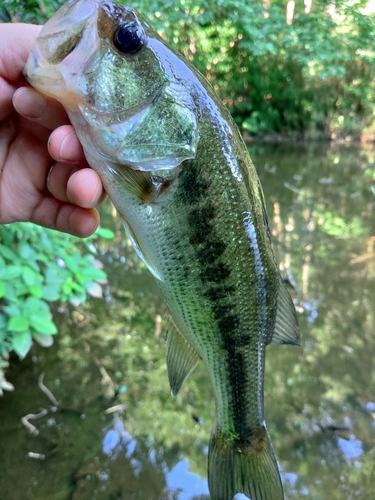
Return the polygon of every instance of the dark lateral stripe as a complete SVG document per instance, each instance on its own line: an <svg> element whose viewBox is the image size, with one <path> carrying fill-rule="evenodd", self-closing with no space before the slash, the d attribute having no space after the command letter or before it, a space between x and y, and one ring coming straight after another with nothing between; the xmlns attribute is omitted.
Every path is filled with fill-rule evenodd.
<svg viewBox="0 0 375 500"><path fill-rule="evenodd" d="M251 435L251 429L247 428L248 414L247 398L246 390L249 373L249 368L244 357L243 347L250 344L251 338L250 333L246 335L238 335L240 320L234 311L233 304L235 297L235 287L227 282L231 274L231 265L222 259L226 246L225 242L215 227L214 222L217 212L210 194L210 183L199 175L199 166L196 161L188 161L180 175L178 195L183 203L187 205L187 220L189 228L189 240L195 251L196 258L200 266L199 274L204 290L203 295L209 301L220 335L218 341L226 355L223 365L227 371L229 384L228 390L232 396L234 405L233 426L240 441L247 441Z"/></svg>

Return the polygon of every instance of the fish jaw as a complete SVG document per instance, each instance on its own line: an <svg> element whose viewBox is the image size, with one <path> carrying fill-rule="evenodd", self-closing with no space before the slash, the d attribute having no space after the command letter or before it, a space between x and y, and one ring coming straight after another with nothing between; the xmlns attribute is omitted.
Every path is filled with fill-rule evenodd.
<svg viewBox="0 0 375 500"><path fill-rule="evenodd" d="M75 78L83 68L95 55L99 49L99 39L95 31L100 0L70 0L60 8L58 12L45 24L36 40L23 72L25 78L31 85L42 93L58 100L67 109L75 109L82 100L79 96L83 93L76 84L67 85L67 81L75 82ZM80 54L74 53L74 57L69 53L79 41L81 48Z"/></svg>
<svg viewBox="0 0 375 500"><path fill-rule="evenodd" d="M74 0L68 2L46 23L37 39L24 70L25 79L39 91L58 100L66 109L84 147L95 151L99 159L118 164L125 164L134 169L153 171L161 169L173 169L184 161L195 157L199 138L195 102L188 90L176 79L172 69L165 72L172 58L174 63L178 58L162 44L158 36L133 9L102 0ZM120 24L130 20L137 24L144 35L144 44L140 53L129 58L114 47L113 33Z"/></svg>

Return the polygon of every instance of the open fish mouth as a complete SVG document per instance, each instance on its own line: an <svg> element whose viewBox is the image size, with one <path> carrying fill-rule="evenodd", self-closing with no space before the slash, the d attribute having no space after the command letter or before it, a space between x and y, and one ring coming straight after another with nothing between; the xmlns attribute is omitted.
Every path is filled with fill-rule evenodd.
<svg viewBox="0 0 375 500"><path fill-rule="evenodd" d="M38 50L34 47L30 54L22 73L26 81L40 92L61 102L65 108L69 109L80 105L83 100L75 91L67 88L64 81L64 76L58 67L54 67L43 62L43 57L40 56Z"/></svg>

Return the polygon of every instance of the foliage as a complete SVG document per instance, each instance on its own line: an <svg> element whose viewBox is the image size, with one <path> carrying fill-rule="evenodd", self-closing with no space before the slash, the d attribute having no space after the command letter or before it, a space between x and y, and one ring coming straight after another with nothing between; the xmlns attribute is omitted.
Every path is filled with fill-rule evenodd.
<svg viewBox="0 0 375 500"><path fill-rule="evenodd" d="M304 1L297 0L293 20L288 24L285 17L285 0L274 0L270 2L237 0L183 0L179 2L155 0L134 0L130 5L139 9L164 38L187 57L208 79L218 91L239 125L251 135L260 136L271 133L300 135L305 134L314 137L360 136L362 131L371 125L375 116L375 84L372 76L375 71L375 52L372 47L375 36L375 10L368 0L335 1L313 0L311 12L307 12ZM18 20L43 23L63 2L59 0L6 0L0 11L4 20Z"/></svg>
<svg viewBox="0 0 375 500"><path fill-rule="evenodd" d="M95 259L92 253L82 253L78 244L79 239L28 223L17 223L0 227L0 359L7 359L10 352L14 350L20 358L24 358L34 341L45 347L51 346L57 330L52 318L51 303L56 301L67 302L75 306L85 302L88 295L98 297L102 295L101 283L105 281L106 275L101 268L101 263ZM9 384L5 381L0 364L0 387L9 388ZM113 233L107 230L100 230L96 235L111 237ZM86 248L93 250L92 237L86 240ZM7 364L3 362L3 368Z"/></svg>
<svg viewBox="0 0 375 500"><path fill-rule="evenodd" d="M285 1L272 1L265 11L260 1L246 2L242 0L214 0L201 3L194 0L185 0L177 7L163 8L164 1L142 0L137 2L149 19L165 34L166 38L187 56L217 89L239 124L252 135L261 135L271 132L307 132L311 135L331 135L336 133L349 133L357 135L373 119L375 103L374 98L373 77L375 66L375 52L370 49L375 32L374 21L375 13L370 11L365 15L366 1L335 2L335 12L330 16L327 11L327 1L313 1L313 9L308 15L304 11L304 2L296 2L296 12L292 24L287 24L285 18Z"/></svg>
<svg viewBox="0 0 375 500"><path fill-rule="evenodd" d="M64 0L4 0L0 6L0 21L7 22L24 22L29 23L44 24L49 17L56 11L58 7L64 3Z"/></svg>

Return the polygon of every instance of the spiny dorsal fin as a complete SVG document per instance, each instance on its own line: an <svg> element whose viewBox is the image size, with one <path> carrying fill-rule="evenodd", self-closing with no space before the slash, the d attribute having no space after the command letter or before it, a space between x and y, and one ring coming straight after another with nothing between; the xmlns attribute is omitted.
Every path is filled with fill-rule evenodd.
<svg viewBox="0 0 375 500"><path fill-rule="evenodd" d="M200 359L200 357L185 338L175 324L171 316L168 314L166 318L168 321L167 342L166 361L168 376L171 389L172 395L176 396L180 389L184 381L195 367Z"/></svg>
<svg viewBox="0 0 375 500"><path fill-rule="evenodd" d="M280 276L279 281L279 287L277 311L274 332L270 343L283 344L300 345L300 335L296 311L292 300Z"/></svg>

